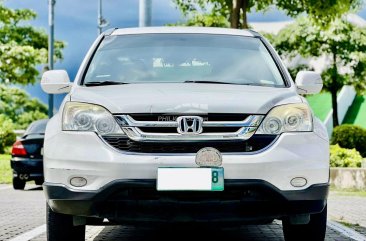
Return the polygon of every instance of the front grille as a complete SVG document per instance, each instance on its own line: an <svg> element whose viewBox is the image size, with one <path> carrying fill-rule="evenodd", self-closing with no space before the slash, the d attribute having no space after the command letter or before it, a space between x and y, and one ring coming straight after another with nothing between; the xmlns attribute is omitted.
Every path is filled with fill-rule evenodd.
<svg viewBox="0 0 366 241"><path fill-rule="evenodd" d="M134 200L172 200L186 202L220 201L257 201L281 200L282 196L270 188L260 183L256 184L256 183L251 184L250 182L247 184L242 186L234 185L230 185L231 183L229 179L224 181L229 183L225 185L224 191L215 192L205 191L186 191L182 192L176 191L157 191L155 181L151 187L141 187L121 188L112 193L107 199L111 201Z"/></svg>
<svg viewBox="0 0 366 241"><path fill-rule="evenodd" d="M212 147L218 149L221 153L240 152L251 152L258 151L267 147L276 139L276 135L253 135L249 140L243 141L211 141L189 142L140 142L134 141L126 137L114 136L104 136L102 137L107 143L115 148L120 150L129 152L148 153L196 153L201 149L205 147Z"/></svg>
<svg viewBox="0 0 366 241"><path fill-rule="evenodd" d="M254 134L264 117L263 115L231 114L202 114L194 115L190 113L188 114L172 114L168 115L162 114L127 114L115 115L115 119L129 139L140 142L152 142L156 141L163 142L176 142L219 141L244 141L248 139Z"/></svg>
<svg viewBox="0 0 366 241"><path fill-rule="evenodd" d="M156 223L161 223L192 222L199 223L231 222L248 222L248 220L269 219L282 216L288 208L287 201L276 191L270 187L260 183L245 183L237 185L235 181L225 180L225 187L224 191L217 192L203 191L168 191L160 192L156 190L156 182L152 182L150 187L123 187L103 197L102 201L95 203L95 210L101 216L124 223L133 222L141 222L152 221Z"/></svg>

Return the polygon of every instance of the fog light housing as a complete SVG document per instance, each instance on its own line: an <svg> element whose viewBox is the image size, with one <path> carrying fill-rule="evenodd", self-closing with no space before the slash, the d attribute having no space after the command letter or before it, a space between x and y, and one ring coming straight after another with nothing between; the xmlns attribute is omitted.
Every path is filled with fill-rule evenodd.
<svg viewBox="0 0 366 241"><path fill-rule="evenodd" d="M294 178L290 181L290 182L292 186L297 187L302 187L306 185L307 184L307 180L305 178L301 177L296 177Z"/></svg>
<svg viewBox="0 0 366 241"><path fill-rule="evenodd" d="M86 185L87 184L87 180L85 178L81 177L74 177L70 179L70 184L75 187L82 187Z"/></svg>

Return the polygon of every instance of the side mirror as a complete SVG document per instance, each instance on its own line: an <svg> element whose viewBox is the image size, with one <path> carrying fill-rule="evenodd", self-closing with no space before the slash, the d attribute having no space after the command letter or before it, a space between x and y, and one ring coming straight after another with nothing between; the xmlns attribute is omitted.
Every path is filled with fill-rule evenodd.
<svg viewBox="0 0 366 241"><path fill-rule="evenodd" d="M72 84L66 71L64 70L49 70L51 71L47 71L42 75L41 84L41 88L42 88L44 92L51 94L57 94L66 93L70 92Z"/></svg>
<svg viewBox="0 0 366 241"><path fill-rule="evenodd" d="M317 73L313 71L299 71L296 77L295 81L297 88L297 92L300 94L316 94L320 92L323 86L323 82L320 74Z"/></svg>

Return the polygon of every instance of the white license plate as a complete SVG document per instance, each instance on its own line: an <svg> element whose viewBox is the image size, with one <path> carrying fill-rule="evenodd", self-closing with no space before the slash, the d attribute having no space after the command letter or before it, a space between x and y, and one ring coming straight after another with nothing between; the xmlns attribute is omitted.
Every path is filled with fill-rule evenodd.
<svg viewBox="0 0 366 241"><path fill-rule="evenodd" d="M157 190L160 191L224 191L224 168L158 168L157 179Z"/></svg>

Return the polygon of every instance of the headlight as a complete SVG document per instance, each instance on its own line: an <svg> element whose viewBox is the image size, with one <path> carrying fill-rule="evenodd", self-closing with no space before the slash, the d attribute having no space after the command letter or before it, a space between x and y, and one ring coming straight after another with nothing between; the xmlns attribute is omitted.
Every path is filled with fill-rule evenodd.
<svg viewBox="0 0 366 241"><path fill-rule="evenodd" d="M310 108L305 104L302 103L298 104L289 104L275 107L270 111L261 124L256 133L257 134L280 134L284 132L304 132L313 130L312 115Z"/></svg>
<svg viewBox="0 0 366 241"><path fill-rule="evenodd" d="M96 132L103 135L110 134L123 134L123 132L115 120L111 113L104 108L100 106L91 104L76 102L67 102L65 105L63 115L63 122L62 129L66 131L91 131Z"/></svg>

